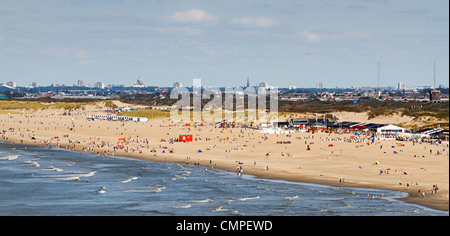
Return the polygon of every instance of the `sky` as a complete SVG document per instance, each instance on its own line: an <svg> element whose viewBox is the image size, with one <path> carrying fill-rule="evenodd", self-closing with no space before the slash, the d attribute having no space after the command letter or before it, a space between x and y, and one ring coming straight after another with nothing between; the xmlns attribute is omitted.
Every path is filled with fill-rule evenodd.
<svg viewBox="0 0 450 236"><path fill-rule="evenodd" d="M380 86L397 86L398 82L403 82L406 87L433 85L434 63L436 64L436 85L449 86L449 1L445 0L273 0L58 0L0 0L0 83L15 81L18 86L26 86L34 82L41 86L47 86L54 83L72 85L82 78L85 84L100 82L130 86L140 77L146 85L171 86L176 81L190 87L194 78L200 78L205 86L234 86L245 85L248 77L252 85L262 82L281 88L291 86L302 88L314 87L321 81L326 88L361 86L377 86L379 65Z"/></svg>

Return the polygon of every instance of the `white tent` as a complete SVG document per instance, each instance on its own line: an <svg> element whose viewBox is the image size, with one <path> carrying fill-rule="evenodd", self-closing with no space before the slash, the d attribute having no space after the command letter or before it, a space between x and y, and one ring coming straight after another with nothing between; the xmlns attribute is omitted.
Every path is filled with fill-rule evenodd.
<svg viewBox="0 0 450 236"><path fill-rule="evenodd" d="M377 133L378 135L387 136L397 136L405 133L405 129L404 128L393 125L388 125L381 127L377 128Z"/></svg>

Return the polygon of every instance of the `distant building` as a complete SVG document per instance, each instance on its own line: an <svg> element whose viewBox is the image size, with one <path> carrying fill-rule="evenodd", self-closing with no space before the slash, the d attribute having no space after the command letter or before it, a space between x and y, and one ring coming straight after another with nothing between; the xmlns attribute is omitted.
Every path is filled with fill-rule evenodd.
<svg viewBox="0 0 450 236"><path fill-rule="evenodd" d="M399 82L398 85L398 90L404 90L405 88L405 86L403 82Z"/></svg>
<svg viewBox="0 0 450 236"><path fill-rule="evenodd" d="M37 82L32 82L31 86L34 88L38 87L37 86Z"/></svg>
<svg viewBox="0 0 450 236"><path fill-rule="evenodd" d="M182 83L178 82L174 82L176 83L173 83L173 87L176 88L178 88L183 87Z"/></svg>
<svg viewBox="0 0 450 236"><path fill-rule="evenodd" d="M98 82L94 84L94 87L100 89L104 89L105 88L105 84L102 82Z"/></svg>
<svg viewBox="0 0 450 236"><path fill-rule="evenodd" d="M15 89L17 86L16 82L15 82L10 81L5 84L10 87Z"/></svg>
<svg viewBox="0 0 450 236"><path fill-rule="evenodd" d="M139 78L133 85L133 87L145 87L145 85L140 76Z"/></svg>
<svg viewBox="0 0 450 236"><path fill-rule="evenodd" d="M247 82L246 86L247 88L251 86L250 85L249 77L247 77Z"/></svg>
<svg viewBox="0 0 450 236"><path fill-rule="evenodd" d="M295 90L296 88L296 86L289 86L289 90Z"/></svg>
<svg viewBox="0 0 450 236"><path fill-rule="evenodd" d="M316 88L319 89L323 89L324 88L324 84L321 82L317 83L316 84Z"/></svg>
<svg viewBox="0 0 450 236"><path fill-rule="evenodd" d="M81 80L80 78L75 86L79 87L83 87L84 85L84 83L82 79Z"/></svg>
<svg viewBox="0 0 450 236"><path fill-rule="evenodd" d="M440 96L441 92L438 90L431 90L430 93L430 102L440 102L441 98L440 100Z"/></svg>
<svg viewBox="0 0 450 236"><path fill-rule="evenodd" d="M264 82L260 82L258 85L258 87L259 87L263 88L268 89L269 87L268 83Z"/></svg>

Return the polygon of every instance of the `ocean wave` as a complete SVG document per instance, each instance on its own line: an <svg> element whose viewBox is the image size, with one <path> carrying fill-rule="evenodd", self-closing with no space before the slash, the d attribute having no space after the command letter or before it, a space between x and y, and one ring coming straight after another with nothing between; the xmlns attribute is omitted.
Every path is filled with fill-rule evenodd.
<svg viewBox="0 0 450 236"><path fill-rule="evenodd" d="M257 196L256 197L242 198L237 199L240 201L244 201L258 199L261 197Z"/></svg>
<svg viewBox="0 0 450 236"><path fill-rule="evenodd" d="M173 208L179 208L184 209L192 207L191 203L190 205L189 203L188 205L176 206Z"/></svg>
<svg viewBox="0 0 450 236"><path fill-rule="evenodd" d="M125 192L132 193L157 193L167 188L165 186L157 185L155 186L150 188L136 189L130 189L125 191Z"/></svg>
<svg viewBox="0 0 450 236"><path fill-rule="evenodd" d="M223 206L220 206L211 211L216 212L229 212L234 214L238 214L238 211L234 211L223 208Z"/></svg>
<svg viewBox="0 0 450 236"><path fill-rule="evenodd" d="M181 175L176 175L169 180L171 180L186 179L187 179L185 176Z"/></svg>
<svg viewBox="0 0 450 236"><path fill-rule="evenodd" d="M130 181L136 180L139 178L137 177L131 177L131 178L123 180L119 181L121 182L124 183L132 182Z"/></svg>
<svg viewBox="0 0 450 236"><path fill-rule="evenodd" d="M285 197L284 199L291 201L293 201L293 199L298 199L299 197L297 194L296 196L290 197Z"/></svg>
<svg viewBox="0 0 450 236"><path fill-rule="evenodd" d="M55 171L59 172L63 171L63 169L54 167L52 166L47 167L49 168L43 169L41 170L46 171Z"/></svg>
<svg viewBox="0 0 450 236"><path fill-rule="evenodd" d="M68 181L80 180L80 178L84 177L88 177L93 176L96 172L97 171L92 171L92 172L81 174L71 174L55 176L56 181L57 180Z"/></svg>
<svg viewBox="0 0 450 236"><path fill-rule="evenodd" d="M20 155L9 155L5 157L0 157L0 160L8 160L8 161L17 159L19 156Z"/></svg>
<svg viewBox="0 0 450 236"><path fill-rule="evenodd" d="M101 187L103 188L100 188L97 192L101 194L107 193L106 192L106 187L104 186Z"/></svg>
<svg viewBox="0 0 450 236"><path fill-rule="evenodd" d="M208 199L198 200L192 200L188 202L201 203L210 203L215 202L211 199L207 198Z"/></svg>
<svg viewBox="0 0 450 236"><path fill-rule="evenodd" d="M39 163L37 161L33 161L29 160L28 161L24 161L23 163L29 165L31 165L35 167L40 167Z"/></svg>

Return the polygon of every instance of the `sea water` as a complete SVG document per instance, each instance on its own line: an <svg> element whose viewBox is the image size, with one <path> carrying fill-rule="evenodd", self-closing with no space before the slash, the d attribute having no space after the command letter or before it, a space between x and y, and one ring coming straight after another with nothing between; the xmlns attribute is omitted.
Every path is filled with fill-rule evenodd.
<svg viewBox="0 0 450 236"><path fill-rule="evenodd" d="M262 216L280 215L287 216L380 215L384 216L401 215L448 215L450 213L403 202L396 199L408 196L404 193L395 191L337 187L284 181L260 179L249 175L238 176L234 173L221 170L182 164L152 162L119 157L105 157L92 154L61 150L44 146L15 145L6 143L0 143L0 215L130 215L173 216L233 216L238 215L251 216L255 215Z"/></svg>

